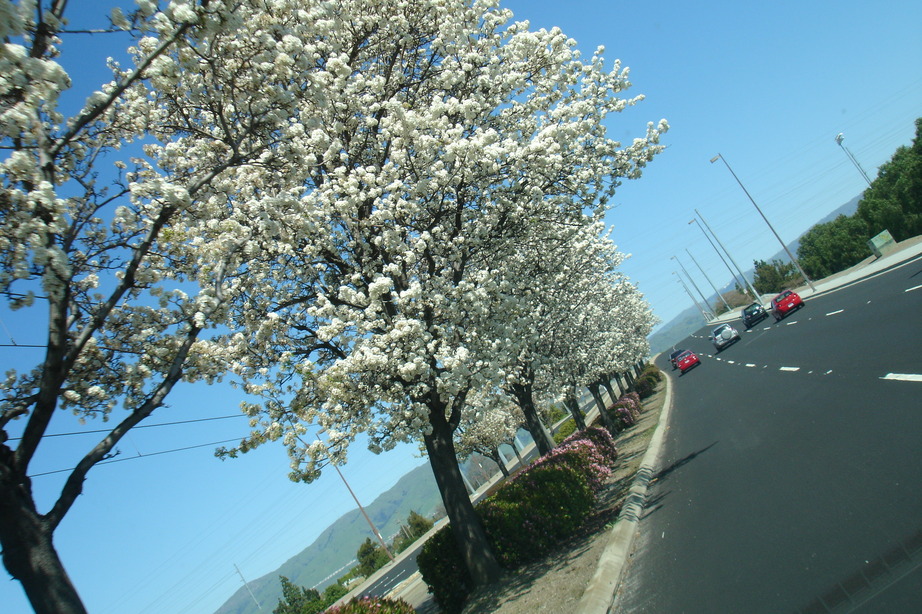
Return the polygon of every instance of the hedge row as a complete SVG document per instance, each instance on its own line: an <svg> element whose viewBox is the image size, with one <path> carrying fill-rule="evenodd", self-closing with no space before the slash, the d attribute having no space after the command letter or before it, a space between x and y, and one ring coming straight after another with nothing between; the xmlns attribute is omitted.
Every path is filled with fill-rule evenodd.
<svg viewBox="0 0 922 614"><path fill-rule="evenodd" d="M658 383L662 380L663 376L661 372L656 366L651 363L645 366L643 371L634 382L634 389L638 394L641 400L651 396L655 390Z"/></svg>
<svg viewBox="0 0 922 614"><path fill-rule="evenodd" d="M512 569L546 555L582 525L590 515L597 497L617 458L617 449L609 433L604 429L592 427L569 436L561 445L503 484L498 491L477 505L477 509L494 552L503 568ZM458 550L449 524L436 533L424 546L416 560L421 574L443 611L449 614L460 612L473 585Z"/></svg>
<svg viewBox="0 0 922 614"><path fill-rule="evenodd" d="M333 607L327 610L325 614L415 614L414 608L404 600L378 597L366 597L359 599L354 599L342 605Z"/></svg>

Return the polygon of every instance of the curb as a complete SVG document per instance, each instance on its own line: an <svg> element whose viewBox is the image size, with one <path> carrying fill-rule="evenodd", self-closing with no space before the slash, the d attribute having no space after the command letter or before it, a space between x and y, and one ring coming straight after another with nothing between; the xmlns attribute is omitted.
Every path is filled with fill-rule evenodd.
<svg viewBox="0 0 922 614"><path fill-rule="evenodd" d="M664 403L656 428L637 472L624 505L616 523L611 529L609 541L602 554L597 568L577 606L576 614L605 614L610 612L618 589L625 571L634 539L646 499L648 488L655 474L655 469L665 438L668 423L672 408L672 378L664 372L666 384Z"/></svg>

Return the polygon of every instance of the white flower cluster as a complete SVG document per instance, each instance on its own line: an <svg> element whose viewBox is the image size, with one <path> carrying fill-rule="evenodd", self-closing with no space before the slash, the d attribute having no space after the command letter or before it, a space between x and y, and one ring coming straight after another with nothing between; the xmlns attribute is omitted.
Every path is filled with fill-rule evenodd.
<svg viewBox="0 0 922 614"><path fill-rule="evenodd" d="M236 0L141 2L131 21L116 13L114 25L135 31L131 68L110 60L114 79L89 96L83 110L65 122L55 104L70 80L56 62L54 40L43 41L44 54L30 53L35 14L8 0L0 0L4 43L0 55L0 176L0 290L16 297L42 292L51 304L47 368L17 375L4 388L0 428L37 398L55 401L27 408L35 414L64 406L82 414L108 416L121 403L136 421L154 410L177 381L216 382L230 371L245 393L262 399L245 405L254 429L229 456L278 439L289 449L295 479L313 479L328 458L319 446L303 441L309 424L328 428L342 451L359 432L367 432L376 451L425 437L446 420L453 428L470 417L469 397L498 395L527 374L543 392L626 365L644 354L651 314L634 287L614 272L620 258L597 224L620 178L634 178L660 150L661 121L626 147L606 136L610 116L641 100L620 97L630 85L619 63L607 70L600 51L584 62L572 41L557 29L532 31L491 0ZM96 181L102 159L113 165L108 186Z"/></svg>

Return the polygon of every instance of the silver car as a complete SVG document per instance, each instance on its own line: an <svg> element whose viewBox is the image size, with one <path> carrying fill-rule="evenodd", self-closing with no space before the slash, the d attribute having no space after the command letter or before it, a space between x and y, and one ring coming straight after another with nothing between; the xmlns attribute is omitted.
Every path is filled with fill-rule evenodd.
<svg viewBox="0 0 922 614"><path fill-rule="evenodd" d="M717 353L741 338L739 332L734 328L728 324L723 324L712 331L710 338L714 345Z"/></svg>

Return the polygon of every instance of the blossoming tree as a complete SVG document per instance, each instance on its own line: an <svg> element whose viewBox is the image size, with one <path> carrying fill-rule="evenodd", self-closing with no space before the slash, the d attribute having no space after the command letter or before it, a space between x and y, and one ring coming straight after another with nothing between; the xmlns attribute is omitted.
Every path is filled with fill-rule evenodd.
<svg viewBox="0 0 922 614"><path fill-rule="evenodd" d="M271 440L282 440L289 450L293 479L312 480L329 457L328 447L341 457L359 433L368 433L373 450L385 450L403 441L423 441L464 561L478 585L493 580L499 570L465 490L451 437L462 420L470 393L503 387L524 345L509 318L529 307L521 291L533 281L511 273L527 246L557 243L574 228L594 223L620 178L634 178L657 152L664 121L625 147L606 137L605 119L639 100L619 97L628 84L625 69L606 70L600 53L584 62L570 40L557 30L532 32L491 1L434 0L426 3L392 1L326 4L329 19L316 22L310 63L297 62L300 81L324 84L323 99L304 102L302 134L292 134L286 147L300 152L300 161L273 191L274 205L258 213L270 233L263 236L263 255L245 263L248 290L234 306L234 325L252 354L234 366L251 393L264 395L264 402L247 406L254 428L250 436L224 454L232 456ZM331 446L310 439L308 425L325 427ZM201 242L210 242L210 227L198 229Z"/></svg>
<svg viewBox="0 0 922 614"><path fill-rule="evenodd" d="M0 291L11 308L26 309L45 331L44 355L35 367L8 371L0 400L0 539L5 567L20 583L36 612L83 612L83 606L53 546L53 533L80 495L89 470L109 456L126 433L158 408L178 382L214 382L249 349L217 329L225 321L230 298L241 289L242 262L259 248L228 214L235 206L247 207L247 226L258 226L267 183L276 186L296 159L286 147L290 131L303 131L298 100L315 97L322 84L293 84L285 46L287 25L312 22L311 8L292 5L270 15L261 3L177 0L160 8L150 0L140 1L137 14L112 13L112 29L129 31L137 42L128 52L128 67L111 60L113 80L91 93L83 107L68 118L57 102L71 81L56 58L70 50L59 38L66 31L65 2L0 1L0 261ZM48 510L37 509L29 468L51 425L62 411L110 421L111 429L79 458ZM213 230L208 246L194 240L190 230L205 225Z"/></svg>
<svg viewBox="0 0 922 614"><path fill-rule="evenodd" d="M524 281L506 271L527 245L548 244L597 218L620 178L635 178L658 151L664 121L624 147L606 136L606 118L641 100L620 97L629 84L621 65L606 69L600 52L584 60L560 30L532 32L491 0L274 0L271 4L252 0L140 0L135 15L113 14L113 24L136 35L129 67L112 61L113 76L70 118L58 108L58 97L71 83L58 61L66 3L0 0L0 137L4 149L0 164L0 290L12 306L37 311L48 330L44 357L35 368L8 374L0 407L0 537L4 562L38 612L83 612L82 604L53 548L53 532L81 492L86 475L135 426L158 409L177 382L215 381L231 370L262 403L247 405L254 431L228 455L280 438L290 449L293 479L313 480L329 452L305 436L307 425L325 426L339 456L359 432L369 433L374 449L387 449L400 441L423 440L466 564L477 583L489 582L499 571L461 482L452 438L471 392L504 385L523 347L503 314L522 313ZM37 510L29 476L30 462L60 410L113 421L113 428L80 458L50 510ZM16 445L7 431L20 426Z"/></svg>

